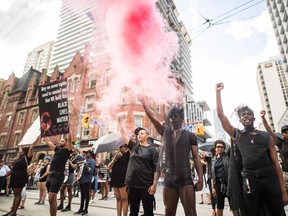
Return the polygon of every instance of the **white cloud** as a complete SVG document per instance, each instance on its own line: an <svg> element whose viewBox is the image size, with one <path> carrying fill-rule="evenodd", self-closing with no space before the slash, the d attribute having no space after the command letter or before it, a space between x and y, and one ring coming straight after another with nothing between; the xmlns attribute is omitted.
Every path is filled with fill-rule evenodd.
<svg viewBox="0 0 288 216"><path fill-rule="evenodd" d="M232 21L228 28L225 29L225 33L232 36L236 41L241 41L247 39L252 39L257 40L259 33L269 33L271 30L271 22L269 16L268 11L263 11L260 16L258 16L253 19L247 21L243 20L237 21Z"/></svg>
<svg viewBox="0 0 288 216"><path fill-rule="evenodd" d="M0 11L8 11L10 8L12 4L11 0L1 0L0 9Z"/></svg>

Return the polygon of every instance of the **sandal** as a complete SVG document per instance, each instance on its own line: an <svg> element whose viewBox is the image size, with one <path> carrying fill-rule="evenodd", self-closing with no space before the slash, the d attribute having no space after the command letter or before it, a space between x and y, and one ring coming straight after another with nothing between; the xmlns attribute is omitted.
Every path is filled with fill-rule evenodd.
<svg viewBox="0 0 288 216"><path fill-rule="evenodd" d="M26 207L22 206L19 206L18 210L19 209L24 209Z"/></svg>

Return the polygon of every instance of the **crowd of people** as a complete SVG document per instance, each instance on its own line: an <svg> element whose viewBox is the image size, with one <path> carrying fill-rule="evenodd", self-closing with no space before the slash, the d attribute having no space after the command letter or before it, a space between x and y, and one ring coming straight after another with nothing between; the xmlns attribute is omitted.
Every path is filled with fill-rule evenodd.
<svg viewBox="0 0 288 216"><path fill-rule="evenodd" d="M288 124L281 127L282 139L277 135L268 124L265 118L265 110L259 113L266 131L257 130L254 126L255 117L253 111L247 106L239 106L236 111L243 129L238 129L231 125L223 110L221 98L221 92L224 88L224 83L218 83L215 88L216 92L216 111L223 128L231 138L230 145L219 139L214 142L213 148L208 152L199 151L197 138L195 134L183 128L184 118L184 113L181 106L172 106L167 115L166 121L160 121L157 114L149 106L145 97L137 98L142 104L146 114L157 131L162 137L162 144L160 149L148 143L149 130L143 127L133 128L133 134L129 135L123 125L124 118L118 118L118 123L123 142L110 160L101 160L98 164L98 159L92 150L86 150L81 152L73 146L70 133L67 137L61 137L58 144L52 143L48 137L43 138L45 142L55 154L47 156L35 163L34 178L39 190L39 199L34 205L41 205L45 204L47 193L51 216L56 216L58 211L64 212L71 211L72 199L80 193L79 210L73 214L87 215L90 203L94 202L95 195L100 187L101 195L100 200L107 200L109 190L113 188L117 212L117 216L138 216L141 202L145 216L153 216L155 208L155 196L159 178L163 179L163 198L165 209L164 214L168 216L175 215L180 198L186 216L197 216L196 201L197 191L200 199L199 204L204 204L204 195L207 195L207 204L211 206L211 215L220 216L224 214L225 197L234 216L285 216L284 206L288 204ZM5 216L16 216L18 208L24 208L26 197L26 187L28 180L27 168L32 161L35 142L27 148L19 147L19 153L11 167L4 165L4 160L0 159L0 189L7 185L5 192L8 197L11 187L14 197L11 209ZM57 193L60 192L59 204L57 204Z"/></svg>

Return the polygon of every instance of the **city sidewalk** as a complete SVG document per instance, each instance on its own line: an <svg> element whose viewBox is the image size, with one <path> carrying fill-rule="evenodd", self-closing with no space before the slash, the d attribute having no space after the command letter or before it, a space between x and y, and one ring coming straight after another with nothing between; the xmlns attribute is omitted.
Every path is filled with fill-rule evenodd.
<svg viewBox="0 0 288 216"><path fill-rule="evenodd" d="M49 216L49 204L47 200L44 205L34 205L34 203L38 201L39 190L27 190L27 198L24 209L20 209L17 211L17 215L22 216ZM113 192L109 192L109 200L98 200L102 196L99 194L97 194L93 203L89 204L88 215L117 216L116 205L116 200L113 196ZM164 206L162 198L162 186L158 186L156 195L155 196L156 202L156 206L155 215L164 215ZM13 198L13 194L7 197L5 196L0 196L0 216L8 212L12 204ZM211 205L204 204L201 205L197 204L196 207L198 216L209 216L211 213ZM71 212L66 212L57 211L57 215L73 215L79 208L80 198L76 197L72 200ZM185 216L181 203L179 201L177 212L177 216ZM225 216L232 216L232 213L228 210L228 206L226 206L224 212ZM142 207L140 209L140 214L143 214ZM65 201L64 208L68 202ZM196 197L200 196L197 193ZM208 202L205 198L204 201Z"/></svg>

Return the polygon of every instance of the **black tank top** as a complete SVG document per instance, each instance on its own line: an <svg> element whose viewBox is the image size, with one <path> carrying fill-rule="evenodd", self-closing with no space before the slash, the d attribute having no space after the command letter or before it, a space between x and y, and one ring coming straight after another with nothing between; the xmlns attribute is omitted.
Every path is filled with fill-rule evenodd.
<svg viewBox="0 0 288 216"><path fill-rule="evenodd" d="M242 164L243 168L242 172L244 176L250 175L261 176L265 176L274 175L274 172L269 154L269 135L267 132L259 131L257 130L255 136L249 134L249 135L245 132L241 134L240 139L237 145L242 157ZM250 141L253 140L253 142Z"/></svg>

